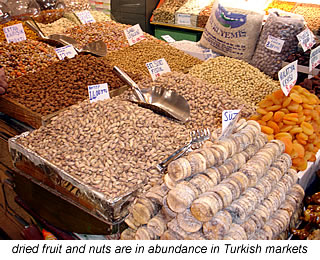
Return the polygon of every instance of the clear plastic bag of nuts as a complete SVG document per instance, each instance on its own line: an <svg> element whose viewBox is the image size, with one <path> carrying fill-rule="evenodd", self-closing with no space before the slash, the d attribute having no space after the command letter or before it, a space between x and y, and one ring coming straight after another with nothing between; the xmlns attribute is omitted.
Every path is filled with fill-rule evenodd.
<svg viewBox="0 0 320 260"><path fill-rule="evenodd" d="M251 62L251 64L276 80L278 77L278 72L282 67L282 62L286 60L292 53L295 53L298 47L298 42L297 35L305 29L304 21L304 17L275 9L271 9L269 15L261 33L253 56Z"/></svg>

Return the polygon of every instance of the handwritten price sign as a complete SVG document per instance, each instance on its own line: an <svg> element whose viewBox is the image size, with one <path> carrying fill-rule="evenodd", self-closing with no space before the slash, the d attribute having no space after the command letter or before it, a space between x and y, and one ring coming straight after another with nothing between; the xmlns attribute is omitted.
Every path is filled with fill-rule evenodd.
<svg viewBox="0 0 320 260"><path fill-rule="evenodd" d="M110 98L108 87L108 85L109 84L106 83L102 84L92 85L88 86L88 90L90 102L91 103L104 100Z"/></svg>
<svg viewBox="0 0 320 260"><path fill-rule="evenodd" d="M64 60L65 57L70 58L76 57L74 56L78 54L77 53L73 46L74 45L67 45L65 46L64 46L60 48L56 48L55 51L57 55L60 60Z"/></svg>
<svg viewBox="0 0 320 260"><path fill-rule="evenodd" d="M3 28L3 29L6 39L8 43L14 43L26 40L26 37L25 32L21 23L6 27Z"/></svg>
<svg viewBox="0 0 320 260"><path fill-rule="evenodd" d="M310 72L320 64L320 46L318 46L318 47L312 50L311 49L309 64L309 70Z"/></svg>
<svg viewBox="0 0 320 260"><path fill-rule="evenodd" d="M297 68L298 64L298 61L297 60L293 62L284 67L279 71L278 75L281 87L282 90L285 95L288 96L291 90L295 84L297 80L298 76L298 72Z"/></svg>
<svg viewBox="0 0 320 260"><path fill-rule="evenodd" d="M79 19L80 20L82 24L93 23L95 23L96 22L92 15L91 15L90 11L86 10L86 11L77 12L76 14Z"/></svg>
<svg viewBox="0 0 320 260"><path fill-rule="evenodd" d="M131 46L145 39L145 37L141 28L139 24L137 24L125 30L124 31L126 37L128 41L130 46Z"/></svg>
<svg viewBox="0 0 320 260"><path fill-rule="evenodd" d="M283 45L284 45L284 41L278 38L274 37L270 35L269 35L266 43L265 46L267 49L280 53L281 53Z"/></svg>
<svg viewBox="0 0 320 260"><path fill-rule="evenodd" d="M157 60L147 63L146 64L146 65L153 80L154 80L161 75L168 72L171 72L170 68L165 59L163 58L158 60Z"/></svg>
<svg viewBox="0 0 320 260"><path fill-rule="evenodd" d="M300 44L304 51L304 52L313 47L316 42L315 39L314 35L308 27L307 29L306 29L297 35L298 40Z"/></svg>

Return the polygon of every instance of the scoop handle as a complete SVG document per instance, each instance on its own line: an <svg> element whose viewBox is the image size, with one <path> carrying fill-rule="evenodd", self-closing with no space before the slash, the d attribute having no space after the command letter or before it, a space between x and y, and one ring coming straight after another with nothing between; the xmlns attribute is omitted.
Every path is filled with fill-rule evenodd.
<svg viewBox="0 0 320 260"><path fill-rule="evenodd" d="M146 103L147 103L145 98L143 94L137 84L124 72L119 68L116 66L114 66L113 69L115 73L119 76L119 78L129 85L135 92L135 93L140 101Z"/></svg>
<svg viewBox="0 0 320 260"><path fill-rule="evenodd" d="M27 21L25 22L27 26L41 38L44 39L46 39L46 37L37 24L34 21L34 24L29 21Z"/></svg>

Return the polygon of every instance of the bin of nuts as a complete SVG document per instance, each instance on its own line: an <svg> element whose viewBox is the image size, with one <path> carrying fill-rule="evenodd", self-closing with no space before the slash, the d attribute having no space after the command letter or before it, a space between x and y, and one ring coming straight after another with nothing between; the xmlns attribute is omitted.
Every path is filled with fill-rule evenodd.
<svg viewBox="0 0 320 260"><path fill-rule="evenodd" d="M295 85L288 96L284 96L282 90L278 90L269 95L259 103L259 107L257 110L257 115L252 116L251 119L257 120L261 126L261 131L268 135L269 140L275 139L283 141L286 147L285 152L291 156L293 168L294 168L300 171L306 170L308 161L314 162L316 159L316 154L320 147L320 102L318 97L300 86Z"/></svg>
<svg viewBox="0 0 320 260"><path fill-rule="evenodd" d="M187 2L187 0L164 0L160 7L156 8L153 12L153 21L155 22L159 22L173 24L175 23L175 13L181 6Z"/></svg>
<svg viewBox="0 0 320 260"><path fill-rule="evenodd" d="M320 28L320 23L319 19L320 13L320 5L318 4L305 4L301 3L296 5L292 12L296 14L302 15L307 23L307 25L310 29L316 33L318 33L318 31Z"/></svg>
<svg viewBox="0 0 320 260"><path fill-rule="evenodd" d="M22 167L25 163L32 165L31 170L35 167L41 168L43 173L53 180L65 180L71 182L79 191L83 195L97 207L93 209L93 213L99 215L98 211L111 223L122 220L126 215L133 195L139 188L147 189L161 180L162 176L153 167L166 158L189 139L189 133L183 125L165 118L128 101L116 97L108 100L91 103L87 100L72 107L62 112L49 124L29 133L10 140L10 150L13 155L13 161L17 168Z"/></svg>

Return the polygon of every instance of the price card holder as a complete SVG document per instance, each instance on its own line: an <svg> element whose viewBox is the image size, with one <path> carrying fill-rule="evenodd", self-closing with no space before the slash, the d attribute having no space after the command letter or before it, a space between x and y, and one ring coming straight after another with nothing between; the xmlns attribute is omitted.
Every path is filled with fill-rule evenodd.
<svg viewBox="0 0 320 260"><path fill-rule="evenodd" d="M90 11L86 10L85 11L77 12L76 15L79 19L82 24L93 23L95 23L96 22L92 15L91 15Z"/></svg>
<svg viewBox="0 0 320 260"><path fill-rule="evenodd" d="M318 47L312 50L311 49L309 64L309 72L310 72L317 67L320 63L320 46L318 46Z"/></svg>
<svg viewBox="0 0 320 260"><path fill-rule="evenodd" d="M77 54L76 50L74 49L73 45L68 45L64 46L60 48L56 48L55 51L57 55L60 60L64 60L65 57L70 58L72 58L76 56Z"/></svg>
<svg viewBox="0 0 320 260"><path fill-rule="evenodd" d="M304 52L313 47L315 43L316 43L314 34L313 34L309 28L306 29L297 35L298 40L300 44L304 51Z"/></svg>
<svg viewBox="0 0 320 260"><path fill-rule="evenodd" d="M177 23L181 25L191 25L191 15L189 14L177 14Z"/></svg>
<svg viewBox="0 0 320 260"><path fill-rule="evenodd" d="M146 65L153 80L154 80L161 75L168 72L171 72L171 70L169 66L164 58L161 59L146 63Z"/></svg>
<svg viewBox="0 0 320 260"><path fill-rule="evenodd" d="M235 126L238 121L239 120L242 108L242 107L238 110L224 110L222 114L222 133L219 138L220 139L228 137L233 131Z"/></svg>
<svg viewBox="0 0 320 260"><path fill-rule="evenodd" d="M92 85L88 86L88 90L90 102L91 103L104 100L106 99L110 99L110 96L108 88L108 84L106 83L102 84Z"/></svg>
<svg viewBox="0 0 320 260"><path fill-rule="evenodd" d="M166 42L170 43L174 43L175 42L175 38L174 40L170 35L162 35L161 38L163 38Z"/></svg>
<svg viewBox="0 0 320 260"><path fill-rule="evenodd" d="M21 23L6 27L3 28L3 29L6 39L8 43L13 43L22 41L26 40L26 35L24 30L23 27L22 23Z"/></svg>
<svg viewBox="0 0 320 260"><path fill-rule="evenodd" d="M280 82L281 88L283 92L286 96L288 96L292 88L296 83L298 76L298 62L297 60L287 65L281 69L278 73L278 77Z"/></svg>
<svg viewBox="0 0 320 260"><path fill-rule="evenodd" d="M278 38L274 37L270 35L269 35L266 43L265 46L267 49L280 53L281 53L283 45L284 45L284 40L282 40Z"/></svg>
<svg viewBox="0 0 320 260"><path fill-rule="evenodd" d="M139 24L137 24L133 26L124 30L125 35L128 41L130 46L131 46L145 39L145 37L141 28Z"/></svg>

